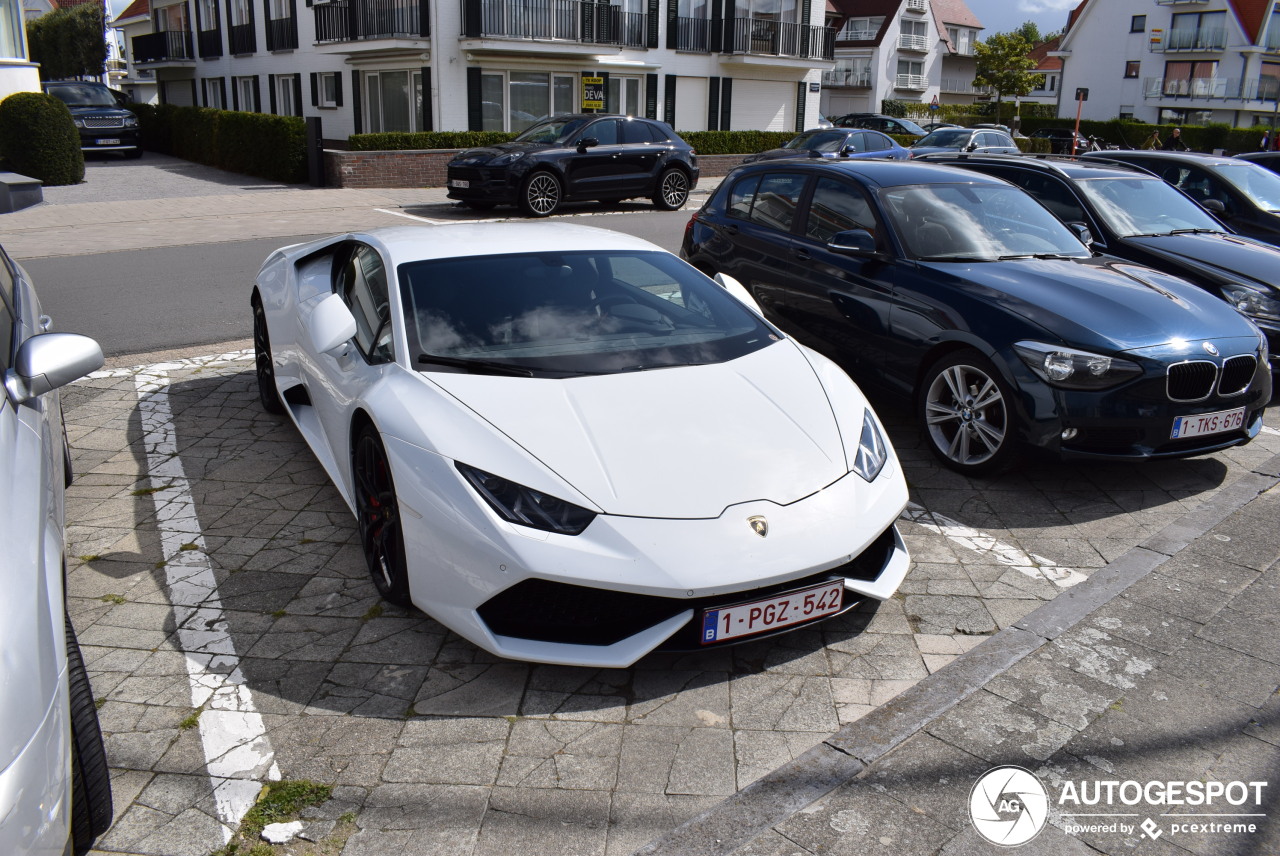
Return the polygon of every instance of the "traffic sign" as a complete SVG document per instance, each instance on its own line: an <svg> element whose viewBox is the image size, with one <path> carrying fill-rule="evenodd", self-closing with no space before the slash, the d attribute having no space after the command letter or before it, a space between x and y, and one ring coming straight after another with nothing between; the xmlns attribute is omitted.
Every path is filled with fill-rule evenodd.
<svg viewBox="0 0 1280 856"><path fill-rule="evenodd" d="M930 103L929 108L932 112L940 109L939 100L937 95L935 95Z"/></svg>

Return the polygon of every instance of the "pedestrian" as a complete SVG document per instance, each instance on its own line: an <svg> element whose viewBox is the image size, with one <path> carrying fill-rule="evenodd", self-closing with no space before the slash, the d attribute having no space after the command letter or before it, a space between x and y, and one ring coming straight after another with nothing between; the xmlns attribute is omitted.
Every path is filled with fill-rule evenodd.
<svg viewBox="0 0 1280 856"><path fill-rule="evenodd" d="M1264 133L1259 148L1260 151L1268 151L1270 147L1270 128L1264 131Z"/></svg>
<svg viewBox="0 0 1280 856"><path fill-rule="evenodd" d="M1165 141L1162 147L1164 150L1185 152L1190 150L1181 136L1181 132L1180 128L1174 128L1169 139Z"/></svg>
<svg viewBox="0 0 1280 856"><path fill-rule="evenodd" d="M1154 150L1162 148L1162 142L1160 138L1158 129L1153 131L1151 135L1141 147L1143 150Z"/></svg>

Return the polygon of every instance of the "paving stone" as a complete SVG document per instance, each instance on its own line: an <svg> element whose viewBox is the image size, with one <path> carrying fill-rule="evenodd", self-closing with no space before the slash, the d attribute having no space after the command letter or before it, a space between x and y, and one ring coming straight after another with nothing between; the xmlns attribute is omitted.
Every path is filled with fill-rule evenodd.
<svg viewBox="0 0 1280 856"><path fill-rule="evenodd" d="M875 792L859 791L855 797L844 791L838 791L797 813L776 826L776 831L811 853L858 855L877 854L934 853L953 835L952 831L929 818L917 814L894 798Z"/></svg>
<svg viewBox="0 0 1280 856"><path fill-rule="evenodd" d="M1097 852L1079 839L1047 824L1038 835L1023 847L1040 856L1096 856ZM939 852L937 856L992 856L1006 852L1010 849L992 844L982 837L971 826L959 832L945 844Z"/></svg>
<svg viewBox="0 0 1280 856"><path fill-rule="evenodd" d="M548 846L548 829L554 830L554 852L568 856L590 856L605 853L610 813L610 799L608 793L541 789L494 788L490 796L488 809L483 819L473 853L477 856L508 856L512 854L540 852Z"/></svg>
<svg viewBox="0 0 1280 856"><path fill-rule="evenodd" d="M1055 659L1050 645L1025 658L986 684L985 689L1076 731L1084 730L1092 720L1123 694L1124 690L1070 668L1066 663Z"/></svg>
<svg viewBox="0 0 1280 856"><path fill-rule="evenodd" d="M952 635L956 633L973 634L985 634L995 632L997 626L981 599L972 597L920 595L908 595L905 600L905 608L915 633Z"/></svg>
<svg viewBox="0 0 1280 856"><path fill-rule="evenodd" d="M1172 669L1175 664L1182 679L1197 686L1258 707L1265 703L1280 684L1280 668L1273 664L1219 645L1198 637L1192 637L1170 655Z"/></svg>
<svg viewBox="0 0 1280 856"><path fill-rule="evenodd" d="M690 729L687 736L677 745L664 791L668 794L709 795L727 796L737 791L732 733L727 730L708 728Z"/></svg>
<svg viewBox="0 0 1280 856"><path fill-rule="evenodd" d="M1075 735L1075 731L1032 710L981 689L924 729L935 737L975 756L994 762L1027 765L1033 761L1047 759Z"/></svg>
<svg viewBox="0 0 1280 856"><path fill-rule="evenodd" d="M1265 615L1255 611L1240 612L1228 607L1222 610L1200 630L1197 635L1210 641L1250 656L1256 657L1274 664L1280 664L1280 645L1275 634L1275 615Z"/></svg>

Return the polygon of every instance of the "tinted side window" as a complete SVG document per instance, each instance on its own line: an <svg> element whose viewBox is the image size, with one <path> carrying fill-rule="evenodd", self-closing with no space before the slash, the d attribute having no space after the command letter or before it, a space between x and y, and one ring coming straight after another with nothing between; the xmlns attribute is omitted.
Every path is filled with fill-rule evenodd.
<svg viewBox="0 0 1280 856"><path fill-rule="evenodd" d="M751 176L737 182L732 188L729 195L727 210L727 216L735 218L744 219L748 217L760 180L760 176Z"/></svg>
<svg viewBox="0 0 1280 856"><path fill-rule="evenodd" d="M860 191L850 185L828 178L822 178L817 182L809 209L805 230L806 237L825 244L837 232L853 229L865 229L875 234L877 226L870 205Z"/></svg>
<svg viewBox="0 0 1280 856"><path fill-rule="evenodd" d="M860 149L862 151L882 151L891 148L892 140L879 133L872 132L863 135L864 148Z"/></svg>
<svg viewBox="0 0 1280 856"><path fill-rule="evenodd" d="M649 126L645 123L633 120L623 122L623 142L629 144L646 143L655 142L653 134Z"/></svg>
<svg viewBox="0 0 1280 856"><path fill-rule="evenodd" d="M390 311L386 270L379 255L366 245L354 249L339 272L336 289L352 312L357 324L356 344L372 363L389 361L393 354L390 324Z"/></svg>
<svg viewBox="0 0 1280 856"><path fill-rule="evenodd" d="M1077 222L1089 222L1087 215L1073 193L1063 182L1051 177L1014 169L1008 170L993 170L992 173L1021 187L1034 197L1064 223Z"/></svg>
<svg viewBox="0 0 1280 856"><path fill-rule="evenodd" d="M791 230L800 196L804 188L806 179L803 175L785 174L767 175L762 179L747 219L752 222L785 232Z"/></svg>
<svg viewBox="0 0 1280 856"><path fill-rule="evenodd" d="M601 146L619 144L618 120L611 119L594 123L585 130L583 136L587 138L595 137Z"/></svg>
<svg viewBox="0 0 1280 856"><path fill-rule="evenodd" d="M15 315L13 310L14 302L14 282L8 259L0 254L0 373L12 367Z"/></svg>

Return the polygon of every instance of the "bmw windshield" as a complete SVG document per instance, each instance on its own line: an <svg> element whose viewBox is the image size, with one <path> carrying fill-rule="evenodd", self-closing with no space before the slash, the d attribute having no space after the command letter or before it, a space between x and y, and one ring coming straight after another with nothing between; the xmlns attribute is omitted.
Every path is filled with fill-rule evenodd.
<svg viewBox="0 0 1280 856"><path fill-rule="evenodd" d="M1077 181L1077 186L1092 204L1097 215L1115 232L1122 237L1132 237L1142 235L1164 235L1189 230L1224 231L1223 227L1194 202L1158 178L1133 176L1121 178L1102 178Z"/></svg>
<svg viewBox="0 0 1280 856"><path fill-rule="evenodd" d="M1272 212L1280 212L1280 175L1260 166L1246 161L1236 163L1214 165L1214 173L1228 182L1260 209Z"/></svg>
<svg viewBox="0 0 1280 856"><path fill-rule="evenodd" d="M928 184L885 188L880 193L880 198L909 254L925 261L998 261L1015 258L1042 257L1086 258L1092 255L1057 218L1021 189L1003 184Z"/></svg>
<svg viewBox="0 0 1280 856"><path fill-rule="evenodd" d="M635 251L584 251L484 255L407 263L399 268L410 341L416 339L417 367L425 371L453 370L551 377L600 374L724 362L762 348L779 339L772 329L701 273L667 253Z"/></svg>

